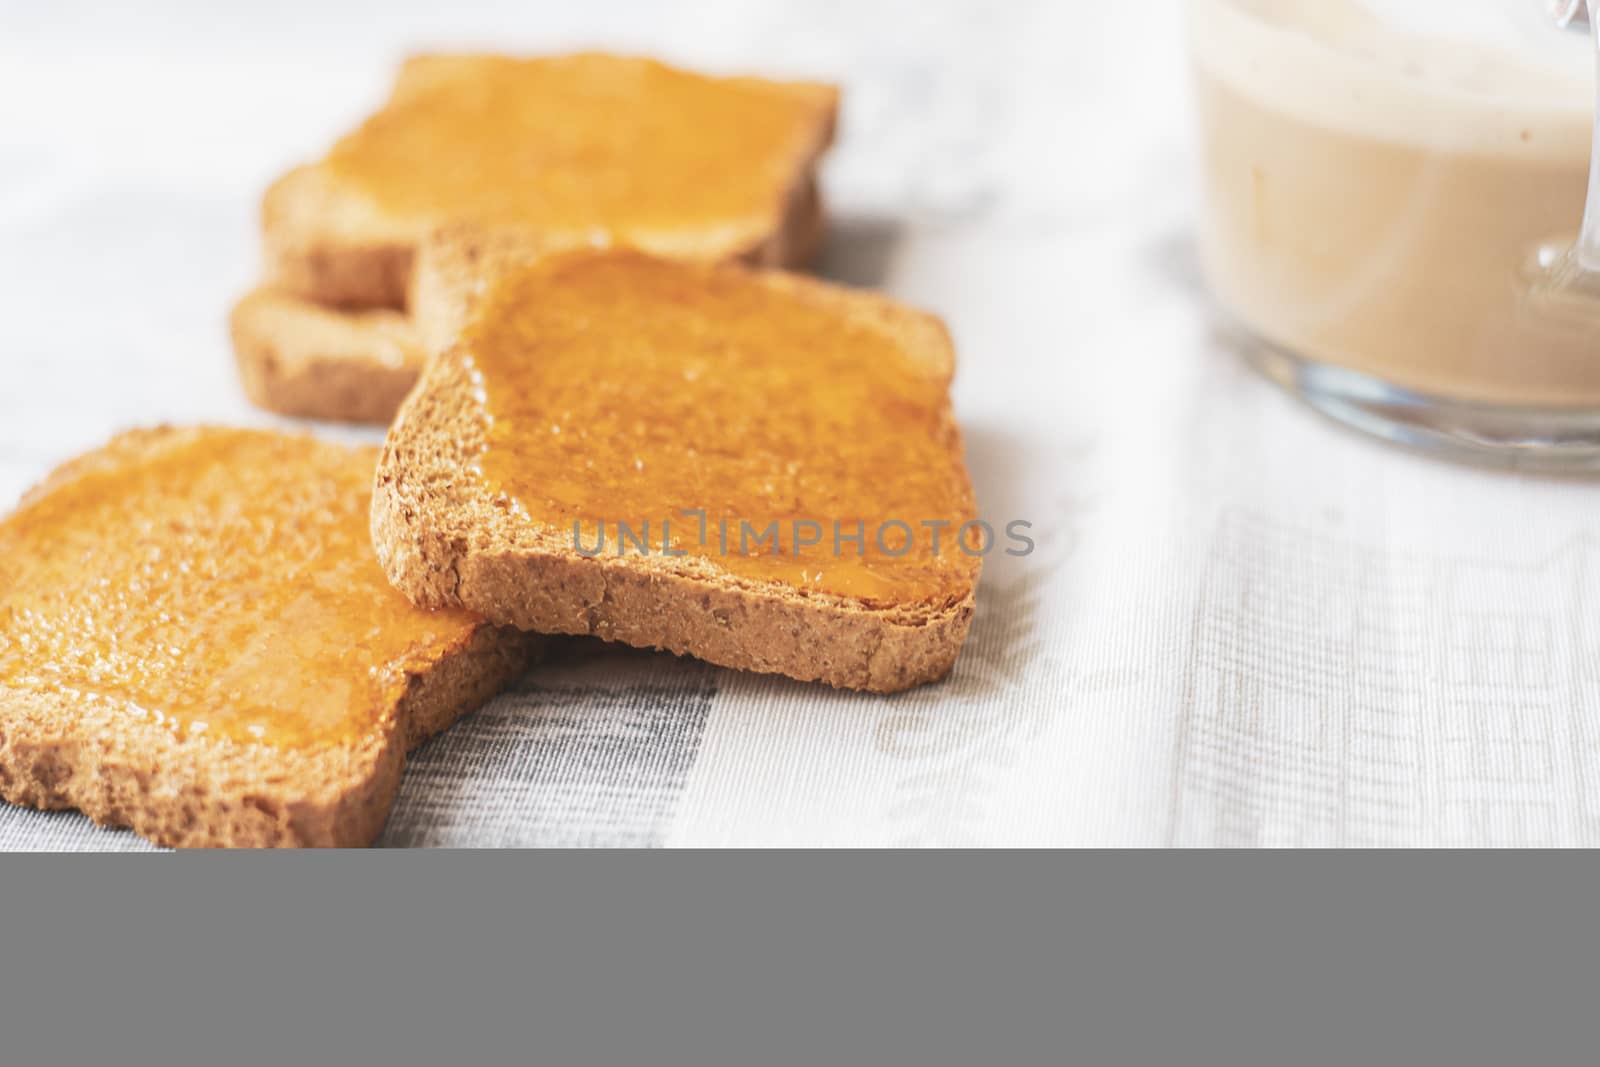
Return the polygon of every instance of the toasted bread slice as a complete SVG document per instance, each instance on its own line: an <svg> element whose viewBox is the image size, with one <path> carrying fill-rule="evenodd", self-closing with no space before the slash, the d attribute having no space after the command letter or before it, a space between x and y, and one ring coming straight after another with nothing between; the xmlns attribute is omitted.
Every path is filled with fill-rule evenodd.
<svg viewBox="0 0 1600 1067"><path fill-rule="evenodd" d="M821 225L815 170L835 131L838 90L824 84L701 76L646 59L584 54L528 60L489 55L417 57L403 65L388 103L319 162L292 171L268 190L262 210L266 284L327 305L401 308L416 246L426 231L455 222L523 232L546 248L603 242L636 246L662 255L707 260L740 260L763 266L796 266L814 254Z"/></svg>
<svg viewBox="0 0 1600 1067"><path fill-rule="evenodd" d="M354 422L388 424L419 375L423 361L422 346L407 314L392 310L339 311L276 290L256 289L237 302L230 317L231 338L246 396L259 407L289 415Z"/></svg>
<svg viewBox="0 0 1600 1067"><path fill-rule="evenodd" d="M431 359L449 348L459 338L469 315L487 291L492 280L529 265L544 256L561 254L562 250L543 247L525 235L505 230L485 231L473 226L455 225L434 229L419 243L408 300L412 328L424 353Z"/></svg>
<svg viewBox="0 0 1600 1067"><path fill-rule="evenodd" d="M477 271L477 259L525 259L554 251L552 242L515 228L488 229L447 225L424 239L414 258L406 304L411 314L383 307L365 309L330 307L277 289L257 288L237 302L230 318L232 343L245 393L258 407L292 416L387 425L419 375L425 352L448 345L450 316L441 316L440 293L447 292L452 303L459 294L459 279L439 272ZM814 181L807 184L795 213L771 247L782 263L810 262L820 250L824 222Z"/></svg>
<svg viewBox="0 0 1600 1067"><path fill-rule="evenodd" d="M10 802L44 808L74 808L168 846L362 845L379 833L398 784L406 750L482 703L522 670L535 646L526 637L458 611L422 612L390 589L370 552L366 515L376 449L352 449L276 433L217 429L133 431L56 471L0 523L0 795Z"/></svg>
<svg viewBox="0 0 1600 1067"><path fill-rule="evenodd" d="M419 606L464 606L496 622L544 633L582 634L694 655L718 664L873 691L894 691L938 678L949 670L968 631L984 543L954 539L977 514L947 393L955 358L943 323L880 297L786 274L663 260L628 251L579 251L506 266L481 285L465 284L466 273L441 267L437 277L459 279L437 295L440 320L457 322L459 338L431 363L390 429L373 494L373 539L388 578ZM777 523L775 543L751 544ZM943 552L929 542L942 523Z"/></svg>

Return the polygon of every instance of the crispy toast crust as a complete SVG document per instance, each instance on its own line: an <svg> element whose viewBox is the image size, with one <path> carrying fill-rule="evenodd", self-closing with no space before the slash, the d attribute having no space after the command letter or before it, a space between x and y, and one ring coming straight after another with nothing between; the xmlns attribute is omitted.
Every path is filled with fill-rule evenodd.
<svg viewBox="0 0 1600 1067"><path fill-rule="evenodd" d="M126 826L157 843L170 846L349 846L367 844L380 832L398 785L406 751L485 701L523 670L538 644L513 631L481 624L447 647L430 670L407 675L402 692L392 707L375 709L372 725L348 743L282 747L190 734L181 736L158 720L100 700L87 700L0 679L0 796L13 803L47 809L76 808L105 825ZM209 429L159 429L122 434L103 448L64 465L23 498L25 505L90 473L122 471Z"/></svg>
<svg viewBox="0 0 1600 1067"><path fill-rule="evenodd" d="M230 333L241 381L247 396L257 406L287 415L353 422L388 424L419 375L423 360L421 344L407 315L392 310L336 311L274 290L256 289L241 299L230 314Z"/></svg>
<svg viewBox="0 0 1600 1067"><path fill-rule="evenodd" d="M446 211L425 219L394 217L324 161L294 169L268 189L262 206L264 284L328 306L404 308L416 246L429 230L463 220ZM772 207L761 216L729 218L715 226L634 229L628 242L659 255L716 261L737 261L765 267L802 267L813 260L823 231L816 177L817 164L835 136L839 95L834 87L812 83L764 83L795 93L816 115L788 179L773 191ZM392 104L472 76L474 66L498 57L418 56L404 63L390 99ZM533 233L532 240L569 245L593 237L592 226L559 233ZM480 228L499 229L501 224L477 219ZM594 56L603 62L644 62Z"/></svg>
<svg viewBox="0 0 1600 1067"><path fill-rule="evenodd" d="M0 797L11 803L47 810L75 809L106 826L125 827L158 844L171 847L350 847L368 844L381 832L400 780L405 753L493 697L525 668L525 641L488 626L452 652L436 673L411 679L405 697L359 745L283 751L178 738L155 722L131 721L124 711L73 703L0 685Z"/></svg>
<svg viewBox="0 0 1600 1067"><path fill-rule="evenodd" d="M457 306L461 284L456 249L465 249L471 258L512 259L554 250L553 241L508 228L486 231L479 227L453 226L425 236L414 253L408 244L402 253L361 251L344 261L336 249L326 261L335 272L350 268L350 285L368 284L361 271L372 265L382 272L379 301L391 301L393 286L404 285L409 295L398 303L411 309L410 316L387 307L329 307L280 288L261 287L243 296L230 314L230 333L241 382L248 398L258 407L290 416L387 425L419 376L424 350L436 351L448 343L450 318L443 310ZM797 186L781 229L746 257L750 261L773 266L805 266L816 260L823 237L823 209L815 180ZM429 251L443 244L445 262Z"/></svg>
<svg viewBox="0 0 1600 1067"><path fill-rule="evenodd" d="M434 227L418 242L406 304L424 352L431 357L449 346L490 276L543 256L570 250L574 245L509 227L489 228L457 223ZM771 240L738 261L752 266L802 267L812 265L821 252L825 234L825 216L820 190L814 179L797 185L785 210L784 224ZM593 241L584 240L577 247L594 247Z"/></svg>
<svg viewBox="0 0 1600 1067"><path fill-rule="evenodd" d="M728 666L869 691L892 692L937 679L948 673L969 630L975 599L975 583L948 601L887 605L736 576L696 558L579 556L565 534L519 519L475 479L462 476L484 447L486 431L476 404L469 356L458 346L447 349L432 363L391 427L378 468L373 504L373 540L390 582L420 606L463 606L489 619L540 633L588 634L636 646L661 648ZM948 335L939 321L870 294L850 292L797 276L768 274L765 283L835 305L840 314L896 331L905 349L931 373L948 379L954 364ZM442 282L434 306L445 329L461 327L482 287L462 263L484 263L483 249L442 240L431 259ZM958 460L961 444L947 405L942 418Z"/></svg>
<svg viewBox="0 0 1600 1067"><path fill-rule="evenodd" d="M323 167L313 165L297 167L269 187L263 199L261 216L263 285L334 308L402 308L410 275L415 244L421 232L415 224L388 218L363 198L335 182Z"/></svg>

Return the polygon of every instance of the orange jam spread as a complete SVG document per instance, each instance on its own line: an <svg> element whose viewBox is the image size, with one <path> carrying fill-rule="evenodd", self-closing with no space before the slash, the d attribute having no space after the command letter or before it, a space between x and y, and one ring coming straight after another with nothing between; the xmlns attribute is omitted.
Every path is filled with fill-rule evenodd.
<svg viewBox="0 0 1600 1067"><path fill-rule="evenodd" d="M867 296L798 286L738 268L670 263L637 253L584 251L560 256L501 278L490 290L458 348L477 382L486 424L478 471L491 489L590 554L603 533L603 554L616 556L619 521L637 536L648 521L648 555L662 557L664 546L719 564L728 574L888 604L959 598L971 591L980 561L957 547L956 531L976 513L947 399L948 370L914 362L882 321L842 310ZM937 553L928 523L944 522ZM793 533L796 520L811 520L821 529ZM878 537L887 520L904 521L914 536L895 526ZM777 537L755 541L775 521ZM632 539L623 554L642 555ZM862 529L864 546L846 539ZM845 538L835 543L835 521Z"/></svg>
<svg viewBox="0 0 1600 1067"><path fill-rule="evenodd" d="M376 449L354 450L261 431L179 431L139 464L123 463L68 479L0 522L0 686L117 707L166 725L181 736L207 735L286 748L347 741L374 728L404 690L407 672L425 668L478 625L463 612L430 613L414 607L388 585L370 546L368 512Z"/></svg>
<svg viewBox="0 0 1600 1067"><path fill-rule="evenodd" d="M403 75L391 102L333 148L327 164L395 215L426 221L445 215L464 221L514 223L548 231L610 234L733 223L775 212L814 146L829 100L821 86L695 75L648 60L590 54L530 60L491 56L418 60L433 76Z"/></svg>

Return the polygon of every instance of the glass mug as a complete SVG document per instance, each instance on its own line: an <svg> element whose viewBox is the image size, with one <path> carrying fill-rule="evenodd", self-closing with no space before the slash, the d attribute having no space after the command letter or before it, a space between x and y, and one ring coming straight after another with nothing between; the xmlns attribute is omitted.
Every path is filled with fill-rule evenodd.
<svg viewBox="0 0 1600 1067"><path fill-rule="evenodd" d="M1576 242L1584 212L1594 128L1594 44L1577 28L1561 28L1558 0L1190 0L1190 37L1200 124L1202 191L1198 241L1212 293L1249 336L1246 351L1268 376L1335 418L1400 442L1519 463L1600 469L1600 291Z"/></svg>

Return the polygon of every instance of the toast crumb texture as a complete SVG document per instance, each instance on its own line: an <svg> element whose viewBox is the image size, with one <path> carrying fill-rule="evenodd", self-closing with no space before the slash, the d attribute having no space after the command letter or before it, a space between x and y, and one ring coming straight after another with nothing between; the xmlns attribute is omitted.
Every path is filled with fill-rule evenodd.
<svg viewBox="0 0 1600 1067"><path fill-rule="evenodd" d="M836 87L817 83L705 77L650 60L593 53L525 59L488 55L419 55L403 65L387 104L317 163L297 168L268 188L262 210L265 285L333 307L404 307L416 247L430 230L455 223L524 232L544 247L566 247L600 240L638 247L659 255L784 267L803 266L817 255L822 215L816 179L817 162L834 138L839 99ZM512 180L529 158L519 144L543 154L524 180ZM519 198L518 189L532 181L542 193ZM751 125L753 115L770 115L772 120Z"/></svg>
<svg viewBox="0 0 1600 1067"><path fill-rule="evenodd" d="M287 415L352 422L388 424L419 376L423 360L422 345L407 314L387 309L344 311L329 308L277 290L257 289L243 297L234 307L229 324L238 369L246 395L256 406Z"/></svg>
<svg viewBox="0 0 1600 1067"><path fill-rule="evenodd" d="M379 465L372 516L374 547L391 582L416 603L427 607L461 606L499 623L541 633L588 634L627 644L689 654L717 664L862 690L890 693L937 679L948 673L970 628L978 570L956 595L930 602L888 603L800 588L785 582L738 577L704 558L581 556L573 548L570 533L532 522L497 498L494 488L469 472L485 450L487 432L467 344L457 342L431 363L391 427ZM939 320L879 297L789 274L750 275L815 310L894 337L911 373L932 376L947 386L955 361L948 334ZM473 271L525 269L457 234L443 236L425 253L433 292L426 304L435 334L459 331L481 310L480 297L497 282ZM935 419L961 486L947 506L953 514L976 515L947 396ZM682 267L689 286L698 270L746 274L739 267Z"/></svg>
<svg viewBox="0 0 1600 1067"><path fill-rule="evenodd" d="M353 846L367 844L380 832L399 782L406 751L490 698L524 669L539 645L524 635L464 617L424 621L433 637L411 649L403 663L366 663L360 640L336 652L342 670L322 678L300 677L302 643L330 637L309 625L323 597L364 592L346 587L351 571L330 575L314 558L299 561L288 596L274 596L270 576L262 586L232 580L252 559L227 557L241 530L215 516L247 512L246 495L273 500L283 523L314 539L328 524L349 522L340 505L297 497L286 485L325 482L340 489L366 469L373 452L318 443L309 438L251 431L165 428L128 433L53 472L0 527L0 794L13 803L46 809L77 808L101 824L125 827L166 846ZM263 707L264 741L197 726L210 714L219 726L260 691L342 691L372 671L384 678L382 700L344 711L342 730L276 744L273 707ZM177 482L148 474L181 453L197 464L236 464L239 501L190 500ZM199 603L181 578L168 596L158 577L167 568L201 571L216 596ZM134 698L142 684L154 692L199 694L194 703L177 708ZM254 655L256 690L243 682L232 700L225 677ZM108 573L147 575L104 594L84 593ZM59 540L82 573L58 587L64 556L48 546ZM252 620L247 615L262 598L282 606L276 618ZM193 485L214 485L219 472L196 469ZM167 647L173 625L190 638L182 647ZM217 551L209 558L190 558L189 550L210 544ZM120 571L109 561L121 555L138 564ZM386 592L374 565L374 595ZM79 532L56 537L58 521ZM49 585L28 576L48 571Z"/></svg>

